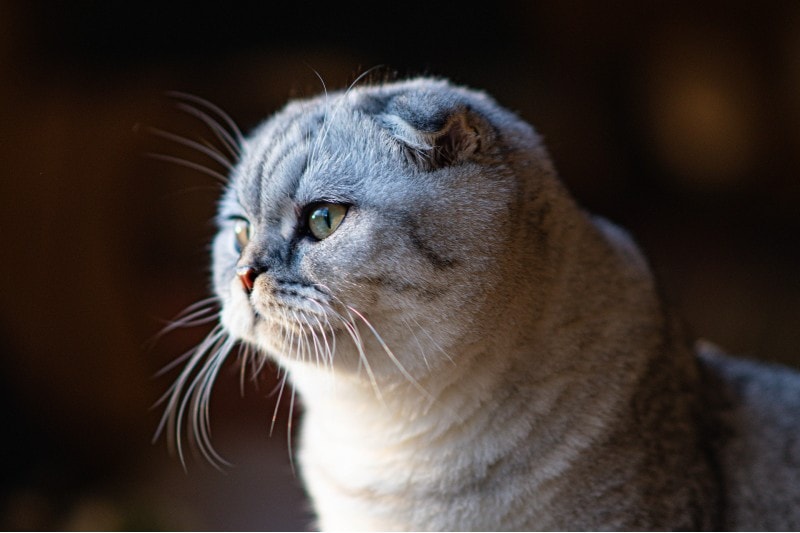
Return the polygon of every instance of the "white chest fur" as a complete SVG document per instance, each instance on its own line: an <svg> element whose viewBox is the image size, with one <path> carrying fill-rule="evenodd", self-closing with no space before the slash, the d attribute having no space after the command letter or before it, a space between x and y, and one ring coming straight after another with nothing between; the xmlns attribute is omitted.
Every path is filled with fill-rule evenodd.
<svg viewBox="0 0 800 533"><path fill-rule="evenodd" d="M580 410L581 395L568 399L563 396L564 386L576 377L568 373L535 382L526 390L520 390L501 372L493 373L493 364L484 360L484 368L450 368L448 380L426 387L438 391L428 399L411 385L383 392L380 401L372 389L351 379L334 378L306 369L294 378L306 405L299 456L302 474L313 499L322 530L434 530L558 528L564 516L558 501L566 471L605 431L601 413L613 411L614 397L596 398L591 410Z"/></svg>

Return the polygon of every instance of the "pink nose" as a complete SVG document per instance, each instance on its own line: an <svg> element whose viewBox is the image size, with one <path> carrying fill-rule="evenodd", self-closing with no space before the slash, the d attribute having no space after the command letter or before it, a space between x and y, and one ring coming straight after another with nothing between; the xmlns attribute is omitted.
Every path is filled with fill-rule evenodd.
<svg viewBox="0 0 800 533"><path fill-rule="evenodd" d="M236 267L236 273L240 280L245 290L249 293L252 291L255 281L258 275L256 269L248 265Z"/></svg>

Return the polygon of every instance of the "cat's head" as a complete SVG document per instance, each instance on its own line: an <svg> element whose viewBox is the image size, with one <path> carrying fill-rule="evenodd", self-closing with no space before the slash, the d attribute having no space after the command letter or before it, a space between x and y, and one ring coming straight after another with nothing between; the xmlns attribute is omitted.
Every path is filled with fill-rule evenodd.
<svg viewBox="0 0 800 533"><path fill-rule="evenodd" d="M435 80L417 80L356 89L293 103L264 123L246 142L219 209L219 231L213 243L214 288L222 303L221 323L231 336L264 351L283 364L307 363L381 379L393 376L418 377L458 356L453 350L461 343L475 342L489 316L499 311L500 285L518 272L524 259L515 256L510 242L519 238L524 196L531 194L529 183L521 183L519 173L549 174L549 165L532 129L484 95Z"/></svg>

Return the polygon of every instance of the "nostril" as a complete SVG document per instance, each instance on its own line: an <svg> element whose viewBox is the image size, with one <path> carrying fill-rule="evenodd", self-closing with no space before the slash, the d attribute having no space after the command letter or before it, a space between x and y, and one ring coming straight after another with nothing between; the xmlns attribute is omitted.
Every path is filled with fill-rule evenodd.
<svg viewBox="0 0 800 533"><path fill-rule="evenodd" d="M252 291L254 284L255 280L259 274L254 267L247 265L236 267L236 273L240 280L243 286L248 293Z"/></svg>

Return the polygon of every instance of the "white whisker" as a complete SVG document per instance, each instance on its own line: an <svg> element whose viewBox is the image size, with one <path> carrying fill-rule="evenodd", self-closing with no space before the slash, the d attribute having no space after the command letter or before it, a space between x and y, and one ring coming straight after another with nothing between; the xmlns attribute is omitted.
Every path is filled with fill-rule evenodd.
<svg viewBox="0 0 800 533"><path fill-rule="evenodd" d="M277 398L270 425L269 431L269 435L272 436L273 434L275 423L278 415L279 407L288 376L288 374L285 370L281 379Z"/></svg>
<svg viewBox="0 0 800 533"><path fill-rule="evenodd" d="M229 465L214 449L211 443L210 404L210 395L217 375L226 357L235 344L234 340L227 338L221 342L214 355L203 370L204 375L196 392L197 396L193 403L193 423L194 429L193 433L198 443L200 452L212 465L217 466L218 464Z"/></svg>
<svg viewBox="0 0 800 533"><path fill-rule="evenodd" d="M308 319L308 317L303 314L300 315L305 323L312 338L315 355L316 363L319 368L321 362L324 363L325 361L324 349L323 349L318 336L313 326Z"/></svg>
<svg viewBox="0 0 800 533"><path fill-rule="evenodd" d="M413 329L405 318L401 318L403 323L412 335L420 351L420 354L427 369L430 370L431 368L425 353L425 351L419 339Z"/></svg>
<svg viewBox="0 0 800 533"><path fill-rule="evenodd" d="M205 123L227 150L233 157L236 162L241 157L240 146L230 133L208 114L190 105L183 103L177 104L177 108L194 116Z"/></svg>
<svg viewBox="0 0 800 533"><path fill-rule="evenodd" d="M383 396L378 385L376 378L372 370L367 357L359 330L354 319L348 310L349 319L338 313L336 314L340 319L346 330L354 342L356 346L359 356L359 370L363 366L367 374L373 389L379 401L383 402Z"/></svg>
<svg viewBox="0 0 800 533"><path fill-rule="evenodd" d="M313 161L324 142L326 140L332 124L339 110L343 108L351 91L356 87L358 83L374 70L381 67L381 65L377 65L365 71L361 74L353 81L339 98L333 109L333 113L329 119L328 114L329 106L327 88L325 91L325 113L323 117L323 128L321 133L317 136L317 140L311 150L309 160L309 167L311 167Z"/></svg>
<svg viewBox="0 0 800 533"><path fill-rule="evenodd" d="M358 369L364 368L377 399L382 403L384 402L383 396L378 385L376 378L367 357L359 330L354 317L348 308L326 285L317 283L316 285L337 302L348 316L346 317L331 307L329 310L341 323L352 340L355 346L359 356Z"/></svg>
<svg viewBox="0 0 800 533"><path fill-rule="evenodd" d="M167 373L181 364L191 357L196 354L197 346L185 352L175 359L161 368L160 370L155 373L154 377L160 377ZM160 405L169 395L169 391L157 401L155 405Z"/></svg>
<svg viewBox="0 0 800 533"><path fill-rule="evenodd" d="M147 153L146 156L159 160L172 163L204 173L216 179L221 185L227 185L228 177L216 171L194 162L177 157L158 153Z"/></svg>
<svg viewBox="0 0 800 533"><path fill-rule="evenodd" d="M331 346L329 339L325 332L325 327L316 315L311 315L316 322L324 344L323 357L323 361L326 367L333 371L333 350L335 350L335 331L331 328L331 333L333 340L333 349ZM330 321L329 323L326 313L324 317L329 327L330 327Z"/></svg>
<svg viewBox="0 0 800 533"><path fill-rule="evenodd" d="M185 469L185 460L181 443L181 432L184 415L187 407L191 407L191 416L189 420L193 431L188 435L194 438L193 442L209 463L217 469L220 464L230 466L212 447L208 436L209 412L209 396L213 381L225 357L236 342L228 338L226 332L211 347L211 355L186 389L178 410L175 425L176 444L179 458Z"/></svg>
<svg viewBox="0 0 800 533"><path fill-rule="evenodd" d="M156 432L154 440L158 437L170 417L174 416L174 409L178 402L183 385L202 358L211 346L224 334L220 325L217 325L197 347L184 353L177 359L177 363L184 362L187 358L191 358L176 380L167 391L154 405L154 407L160 405L169 399L169 401ZM174 362L169 364L158 373L162 374L178 365ZM171 438L170 433L167 438Z"/></svg>
<svg viewBox="0 0 800 533"><path fill-rule="evenodd" d="M450 363L455 364L454 360L450 354L446 352L430 334L421 326L417 320L412 317L409 317L414 323L417 327L417 329L423 333L428 338L438 351L446 357Z"/></svg>
<svg viewBox="0 0 800 533"><path fill-rule="evenodd" d="M152 337L146 344L152 347L161 338L172 331L179 328L192 327L206 324L218 318L218 306L209 304L218 304L218 298L212 297L198 301L189 306L175 316L173 319L166 321L167 325ZM160 375L164 370L155 375ZM168 365L170 369L174 365Z"/></svg>
<svg viewBox="0 0 800 533"><path fill-rule="evenodd" d="M297 311L293 309L290 310L292 317L293 323L299 330L299 338L302 338L305 346L308 353L309 358L309 362L311 362L311 357L313 345L309 340L309 336L306 330L303 322L300 318ZM317 366L319 362L318 355L317 356ZM305 358L303 360L305 363Z"/></svg>
<svg viewBox="0 0 800 533"><path fill-rule="evenodd" d="M361 313L351 306L347 307L358 316L368 327L381 345L385 352L396 366L403 376L419 391L427 397L431 396L403 366L373 326Z"/></svg>
<svg viewBox="0 0 800 533"><path fill-rule="evenodd" d="M257 384L257 379L260 374L263 370L268 361L268 357L262 353L256 353L257 357L252 357L253 361L251 368L251 380Z"/></svg>
<svg viewBox="0 0 800 533"><path fill-rule="evenodd" d="M296 389L290 384L292 391L290 400L289 413L287 425L287 445L288 449L290 466L293 474L296 474L292 444L292 440L293 418L294 408Z"/></svg>
<svg viewBox="0 0 800 533"><path fill-rule="evenodd" d="M154 441L166 427L169 448L178 454L182 465L186 468L182 446L182 437L184 413L190 399L194 397L195 390L203 376L213 368L213 361L218 358L223 359L227 352L223 354L221 349L226 341L230 342L232 347L233 341L229 341L221 325L217 325L198 346L193 352L190 359L172 386L160 401L168 399L167 405L154 437ZM195 375L194 371L209 352L211 355Z"/></svg>
<svg viewBox="0 0 800 533"><path fill-rule="evenodd" d="M306 362L306 357L308 348L302 331L299 326L296 328L292 328L292 333L293 337L297 342L297 352L300 356L301 361L304 363ZM284 314L287 315L287 323L288 321L288 312Z"/></svg>
<svg viewBox="0 0 800 533"><path fill-rule="evenodd" d="M312 69L322 84L325 100L324 112L322 121L323 125L327 124L329 105L329 97L326 85L320 73L313 69ZM318 148L321 146L320 137L318 134L317 140L312 146L309 152L308 161L308 167L311 168L317 153ZM311 132L310 129L306 137L310 137Z"/></svg>
<svg viewBox="0 0 800 533"><path fill-rule="evenodd" d="M194 95L178 91L171 91L167 95L177 98L189 101L203 106L221 118L234 134L236 142L232 144L236 146L242 146L244 143L244 138L237 124L232 120L230 116L219 107L207 100Z"/></svg>
<svg viewBox="0 0 800 533"><path fill-rule="evenodd" d="M212 146L199 143L190 139L157 128L151 127L147 130L152 134L174 142L193 149L207 156L224 167L229 171L233 171L233 164L225 156Z"/></svg>
<svg viewBox="0 0 800 533"><path fill-rule="evenodd" d="M219 303L219 298L215 296L206 298L202 299L188 306L178 314L174 319L177 320L190 313L195 311L202 307L206 306L212 303Z"/></svg>
<svg viewBox="0 0 800 533"><path fill-rule="evenodd" d="M244 397L244 389L246 373L247 363L250 356L250 348L248 344L241 344L239 347L239 352L240 378L240 395Z"/></svg>

